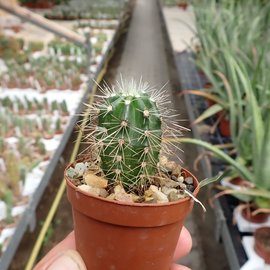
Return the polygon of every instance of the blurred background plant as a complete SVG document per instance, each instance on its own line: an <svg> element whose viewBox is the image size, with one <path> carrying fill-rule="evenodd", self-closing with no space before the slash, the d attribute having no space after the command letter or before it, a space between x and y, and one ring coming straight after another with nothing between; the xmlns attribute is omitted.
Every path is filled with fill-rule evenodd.
<svg viewBox="0 0 270 270"><path fill-rule="evenodd" d="M236 1L222 0L218 2L214 0L208 1L193 1L196 20L196 38L193 42L193 50L196 63L205 82L205 88L196 90L185 90L184 94L193 94L204 98L209 107L196 119L194 125L199 123L210 117L216 121L215 126L220 126L220 123L225 117L229 125L228 135L233 143L233 151L223 151L219 147L203 141L185 138L180 141L200 145L228 163L231 178L240 177L245 181L249 181L251 185L240 190L229 187L223 187L227 190L221 194L242 194L247 195L260 211L270 212L270 106L270 58L268 50L270 41L269 35L270 17L270 3L258 0Z"/></svg>

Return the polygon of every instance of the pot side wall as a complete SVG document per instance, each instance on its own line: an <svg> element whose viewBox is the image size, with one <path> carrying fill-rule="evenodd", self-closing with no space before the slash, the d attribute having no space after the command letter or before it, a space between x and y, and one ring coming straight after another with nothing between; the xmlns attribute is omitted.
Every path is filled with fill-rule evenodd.
<svg viewBox="0 0 270 270"><path fill-rule="evenodd" d="M66 179L68 199L72 205L76 245L77 250L81 255L89 270L169 270L172 262L173 255L183 224L184 220L193 207L193 200L186 198L176 202L160 204L142 204L138 203L128 204L109 200L89 195L79 190L71 183L69 179ZM195 182L195 187L199 185L194 176ZM195 189L194 195L198 193L198 188Z"/></svg>

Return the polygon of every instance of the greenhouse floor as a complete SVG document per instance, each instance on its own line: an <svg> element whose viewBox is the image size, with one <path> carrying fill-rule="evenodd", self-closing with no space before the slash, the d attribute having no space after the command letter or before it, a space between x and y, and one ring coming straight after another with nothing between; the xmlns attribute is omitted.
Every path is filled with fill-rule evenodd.
<svg viewBox="0 0 270 270"><path fill-rule="evenodd" d="M189 123L184 100L179 94L180 85L179 80L175 71L175 66L172 53L164 32L164 26L161 22L160 12L160 8L157 0L136 0L128 31L120 41L108 69L105 79L109 84L120 78L120 74L126 78L140 79L141 77L151 85L161 89L165 85L166 93L170 96L171 102L170 107L173 106L177 111L181 120L181 126L189 127ZM224 270L229 269L225 256L222 244L216 242L214 235L214 214L210 207L206 201L206 191L203 191L200 198L204 203L208 211L204 215L202 209L197 205L185 223L193 238L193 247L189 255L178 262L183 264L194 270ZM42 257L51 247L65 237L68 232L72 230L72 216L70 207L65 195L55 216L51 238L46 242L41 254ZM204 177L202 171L194 171L193 164L197 155L196 147L182 145L183 152L178 153L184 167L191 170L200 180ZM169 21L173 28L174 34L182 28L174 25L180 22L175 19L175 11L167 12L165 21ZM185 31L180 32L181 40L190 39L190 32ZM191 136L191 132L185 134L185 136ZM11 269L22 269L15 267ZM183 50L182 46L179 50Z"/></svg>

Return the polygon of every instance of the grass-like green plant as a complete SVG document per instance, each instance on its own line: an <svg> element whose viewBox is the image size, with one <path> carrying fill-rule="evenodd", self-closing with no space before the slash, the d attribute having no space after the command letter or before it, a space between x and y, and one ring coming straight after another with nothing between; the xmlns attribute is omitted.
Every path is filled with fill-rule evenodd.
<svg viewBox="0 0 270 270"><path fill-rule="evenodd" d="M212 85L210 89L191 90L186 92L207 98L215 103L195 120L195 124L221 111L225 111L229 114L231 136L236 155L236 160L227 153L215 146L201 140L181 138L180 141L199 145L210 151L230 165L230 172L235 176L239 176L253 183L256 188L241 190L230 190L229 193L241 193L252 196L257 205L262 208L270 208L269 200L270 196L270 181L269 177L270 171L270 109L270 99L269 58L267 50L270 42L269 35L269 15L270 7L269 3L262 5L261 1L230 1L222 0L217 3L216 1L206 1L194 2L195 8L197 34L200 44L200 48L196 58L196 63L206 76Z"/></svg>
<svg viewBox="0 0 270 270"><path fill-rule="evenodd" d="M237 59L240 64L245 66L246 71L252 80L253 90L260 104L265 101L267 91L261 91L267 87L269 82L265 80L269 69L269 58L267 55L267 49L270 43L269 34L269 23L270 3L262 6L261 1L229 1L223 0L218 2L214 1L194 1L194 10L196 18L196 35L199 42L199 50L196 55L196 63L203 72L212 85L211 89L205 89L186 91L188 93L202 96L214 102L214 104L203 113L196 121L197 123L219 112L224 111L230 114L231 102L224 81L224 75L231 86L231 94L233 98L238 100L237 105L239 110L243 107L245 92L243 88L239 87L232 72L232 67L231 59ZM241 125L242 121L237 124Z"/></svg>
<svg viewBox="0 0 270 270"><path fill-rule="evenodd" d="M203 141L195 139L181 138L180 141L184 143L192 143L203 147L228 163L231 167L231 171L242 178L251 182L255 185L255 189L248 189L240 191L231 191L231 193L240 193L252 196L259 206L265 208L266 206L270 208L269 200L270 198L270 182L269 178L270 172L270 121L269 98L266 103L260 104L253 87L256 86L250 78L245 66L237 62L237 60L227 55L231 62L229 73L232 74L235 81L233 85L243 89L245 96L245 104L242 103L243 99L239 100L232 95L232 91L230 83L223 74L219 74L223 80L230 100L230 115L232 135L233 142L237 153L237 158L233 159L226 153L215 146ZM269 88L264 91L270 92ZM238 103L240 102L240 107Z"/></svg>

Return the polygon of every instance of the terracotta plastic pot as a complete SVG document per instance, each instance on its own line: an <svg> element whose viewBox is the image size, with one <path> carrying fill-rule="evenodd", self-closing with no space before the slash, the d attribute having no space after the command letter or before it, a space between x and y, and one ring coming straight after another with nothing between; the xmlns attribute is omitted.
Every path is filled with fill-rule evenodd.
<svg viewBox="0 0 270 270"><path fill-rule="evenodd" d="M226 186L234 190L243 190L249 188L254 188L254 184L239 177L234 177L236 178L230 179L231 180L225 182L225 186ZM249 203L252 199L252 197L244 194L230 194L234 197L241 201Z"/></svg>
<svg viewBox="0 0 270 270"><path fill-rule="evenodd" d="M232 179L231 178L230 183L236 186L238 186L242 188L253 188L254 186L254 184L241 178L242 177L236 177Z"/></svg>
<svg viewBox="0 0 270 270"><path fill-rule="evenodd" d="M230 128L230 124L229 120L224 117L222 117L219 123L219 129L220 133L223 137L227 137L226 138L231 136Z"/></svg>
<svg viewBox="0 0 270 270"><path fill-rule="evenodd" d="M257 254L264 259L266 264L270 264L270 227L264 227L257 229L254 234L255 242L254 248Z"/></svg>
<svg viewBox="0 0 270 270"><path fill-rule="evenodd" d="M187 10L188 6L188 4L186 3L179 3L178 5L181 9L186 10Z"/></svg>
<svg viewBox="0 0 270 270"><path fill-rule="evenodd" d="M73 210L74 227L76 243L76 247L86 264L88 270L94 270L165 270L169 270L171 265L174 252L184 220L193 207L193 199L187 198L175 202L159 204L135 203L124 203L92 196L77 189L68 178L65 174L67 185L67 194ZM196 188L193 195L196 196L199 190L198 181L192 174L185 170L186 176L191 176L194 180L194 184Z"/></svg>
<svg viewBox="0 0 270 270"><path fill-rule="evenodd" d="M20 5L27 7L27 8L36 9L48 9L53 7L54 6L54 2L52 1L39 1L35 2L29 2L23 3Z"/></svg>
<svg viewBox="0 0 270 270"><path fill-rule="evenodd" d="M259 213L255 215L252 215L252 212L256 210L256 209L252 207L248 207L243 209L242 209L241 213L244 218L248 221L254 223L260 224L266 222L269 216L267 213Z"/></svg>

